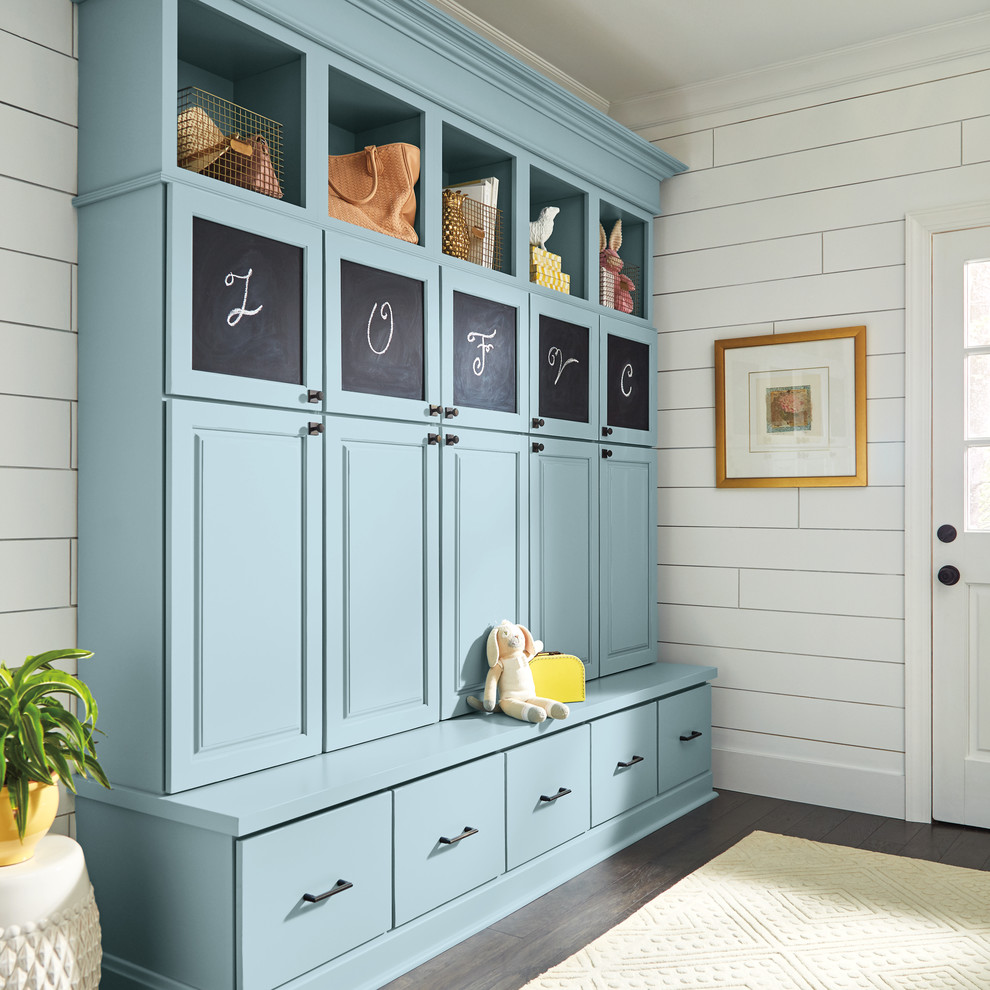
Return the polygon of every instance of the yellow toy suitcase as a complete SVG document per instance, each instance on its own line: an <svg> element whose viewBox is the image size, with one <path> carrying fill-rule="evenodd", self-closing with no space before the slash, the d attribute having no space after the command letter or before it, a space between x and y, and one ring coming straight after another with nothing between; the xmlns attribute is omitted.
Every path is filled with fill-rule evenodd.
<svg viewBox="0 0 990 990"><path fill-rule="evenodd" d="M567 703L585 701L585 665L578 656L549 651L537 654L529 664L538 696Z"/></svg>

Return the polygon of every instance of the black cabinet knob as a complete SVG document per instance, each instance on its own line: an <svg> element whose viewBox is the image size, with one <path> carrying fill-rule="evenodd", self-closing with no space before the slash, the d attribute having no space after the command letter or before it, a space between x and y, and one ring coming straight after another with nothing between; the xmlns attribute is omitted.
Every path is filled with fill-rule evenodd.
<svg viewBox="0 0 990 990"><path fill-rule="evenodd" d="M938 539L944 543L952 543L956 538L957 532L954 526L948 524L944 524L939 527L936 534Z"/></svg>
<svg viewBox="0 0 990 990"><path fill-rule="evenodd" d="M439 443L440 439L440 434L428 433L427 437L427 441L429 445L435 445Z"/></svg>
<svg viewBox="0 0 990 990"><path fill-rule="evenodd" d="M308 424L308 433L310 436L322 434L324 431L323 423L310 421Z"/></svg>
<svg viewBox="0 0 990 990"><path fill-rule="evenodd" d="M942 585L951 586L959 582L961 576L958 568L953 565L945 565L939 569L937 576Z"/></svg>
<svg viewBox="0 0 990 990"><path fill-rule="evenodd" d="M607 459L613 456L613 451L609 449L602 449L601 455L603 459Z"/></svg>
<svg viewBox="0 0 990 990"><path fill-rule="evenodd" d="M535 417L532 420L532 425L533 429L543 427L545 423L544 419Z"/></svg>
<svg viewBox="0 0 990 990"><path fill-rule="evenodd" d="M444 439L444 441L447 446L454 445L459 443L459 436L451 434L447 434Z"/></svg>
<svg viewBox="0 0 990 990"><path fill-rule="evenodd" d="M454 407L445 407L443 411L444 418L452 418L458 416L459 412L458 408Z"/></svg>
<svg viewBox="0 0 990 990"><path fill-rule="evenodd" d="M321 390L307 389L307 401L311 403L318 403L323 401L324 397L324 393Z"/></svg>
<svg viewBox="0 0 990 990"><path fill-rule="evenodd" d="M542 452L545 448L543 443L537 442L532 442L532 453L538 453Z"/></svg>
<svg viewBox="0 0 990 990"><path fill-rule="evenodd" d="M430 404L429 409L429 415L434 416L441 416L442 407L440 405Z"/></svg>
<svg viewBox="0 0 990 990"><path fill-rule="evenodd" d="M603 437L611 436L613 432L613 428L604 425L601 429Z"/></svg>

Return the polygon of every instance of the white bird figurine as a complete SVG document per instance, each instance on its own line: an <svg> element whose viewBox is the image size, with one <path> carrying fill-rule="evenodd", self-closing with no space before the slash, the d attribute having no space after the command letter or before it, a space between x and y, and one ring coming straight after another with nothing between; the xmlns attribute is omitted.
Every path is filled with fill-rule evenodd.
<svg viewBox="0 0 990 990"><path fill-rule="evenodd" d="M545 250L545 242L552 235L554 224L554 219L560 211L558 207L549 206L542 209L537 219L530 222L530 244Z"/></svg>

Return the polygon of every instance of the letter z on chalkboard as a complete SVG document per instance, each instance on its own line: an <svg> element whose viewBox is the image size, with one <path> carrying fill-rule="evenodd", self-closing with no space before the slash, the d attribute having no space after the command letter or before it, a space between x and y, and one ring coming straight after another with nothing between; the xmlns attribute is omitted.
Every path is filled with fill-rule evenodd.
<svg viewBox="0 0 990 990"><path fill-rule="evenodd" d="M295 384L302 384L303 292L303 248L196 217L193 218L192 339L192 366L194 370Z"/></svg>
<svg viewBox="0 0 990 990"><path fill-rule="evenodd" d="M425 366L424 290L422 281L342 259L340 270L341 319L340 332L341 362L341 386L343 390L419 400L425 399Z"/></svg>

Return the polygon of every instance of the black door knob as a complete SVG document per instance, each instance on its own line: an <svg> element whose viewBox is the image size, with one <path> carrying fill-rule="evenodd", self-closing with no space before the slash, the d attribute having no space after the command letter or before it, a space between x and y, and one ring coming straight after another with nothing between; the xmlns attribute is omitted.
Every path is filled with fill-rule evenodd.
<svg viewBox="0 0 990 990"><path fill-rule="evenodd" d="M545 448L544 444L539 442L532 442L532 453L538 453L542 452Z"/></svg>
<svg viewBox="0 0 990 990"><path fill-rule="evenodd" d="M455 417L459 415L459 411L457 407L445 407L443 414L445 418L450 418Z"/></svg>
<svg viewBox="0 0 990 990"><path fill-rule="evenodd" d="M536 417L532 418L532 428L539 428L545 425L544 419Z"/></svg>
<svg viewBox="0 0 990 990"><path fill-rule="evenodd" d="M606 437L612 435L613 431L612 427L604 426L602 429L602 435Z"/></svg>
<svg viewBox="0 0 990 990"><path fill-rule="evenodd" d="M953 565L944 565L939 570L937 576L939 581L944 585L951 586L959 582L961 576L958 568Z"/></svg>
<svg viewBox="0 0 990 990"><path fill-rule="evenodd" d="M957 531L953 525L945 524L938 527L936 534L938 539L944 543L951 543L956 539Z"/></svg>
<svg viewBox="0 0 990 990"><path fill-rule="evenodd" d="M444 439L445 445L449 446L451 445L455 445L459 443L459 436L451 434L447 434Z"/></svg>

